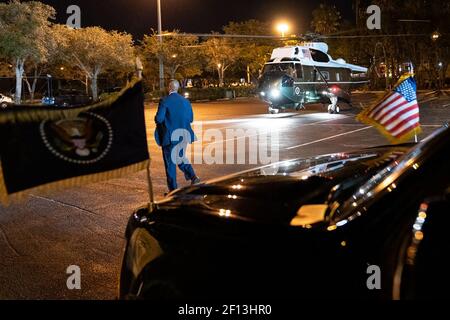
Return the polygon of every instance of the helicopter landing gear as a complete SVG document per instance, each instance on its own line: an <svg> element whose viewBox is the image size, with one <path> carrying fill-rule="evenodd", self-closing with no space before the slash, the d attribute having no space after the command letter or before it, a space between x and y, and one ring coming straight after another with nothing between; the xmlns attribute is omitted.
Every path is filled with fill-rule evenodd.
<svg viewBox="0 0 450 320"><path fill-rule="evenodd" d="M331 114L339 114L340 112L340 108L337 103L338 103L338 98L334 96L330 97L331 104L329 105L328 106L328 112Z"/></svg>
<svg viewBox="0 0 450 320"><path fill-rule="evenodd" d="M305 105L304 107L303 103L296 103L295 106L295 110L298 111L303 110L305 109Z"/></svg>
<svg viewBox="0 0 450 320"><path fill-rule="evenodd" d="M333 105L330 104L328 107L328 110L329 114L340 114L340 107L336 105L334 108Z"/></svg>
<svg viewBox="0 0 450 320"><path fill-rule="evenodd" d="M268 109L268 113L271 114L277 114L281 111L279 109L273 108L271 107L273 106L269 106Z"/></svg>

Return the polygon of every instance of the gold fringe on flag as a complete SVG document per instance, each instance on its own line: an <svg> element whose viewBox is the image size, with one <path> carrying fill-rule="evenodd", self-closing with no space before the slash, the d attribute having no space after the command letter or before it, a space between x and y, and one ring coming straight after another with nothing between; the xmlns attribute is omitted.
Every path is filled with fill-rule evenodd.
<svg viewBox="0 0 450 320"><path fill-rule="evenodd" d="M57 181L12 194L8 194L4 179L2 167L0 161L0 203L7 206L14 202L23 200L30 193L48 193L55 190L85 185L89 183L94 183L112 179L115 179L144 170L150 165L150 160L146 160L129 166L104 172L70 178L65 180Z"/></svg>
<svg viewBox="0 0 450 320"><path fill-rule="evenodd" d="M409 132L398 138L394 137L388 132L384 126L380 124L370 117L368 116L371 112L374 107L365 110L359 114L356 118L356 120L368 125L372 126L379 130L382 135L388 139L391 144L400 144L404 143L408 141L416 135L422 134L422 129L419 127Z"/></svg>
<svg viewBox="0 0 450 320"><path fill-rule="evenodd" d="M150 164L150 159L145 161L121 168L112 170L105 172L101 172L88 175L79 176L59 181L49 183L12 194L9 194L5 184L2 165L0 160L0 204L8 205L12 202L18 201L23 199L30 193L34 192L45 193L55 190L83 185L118 178L147 169ZM28 122L35 121L54 120L77 117L80 113L96 109L104 108L110 106L120 98L130 89L137 85L142 79L134 78L131 82L118 93L110 97L103 101L94 104L81 107L54 109L35 107L30 107L27 109L4 111L0 113L0 124L7 123Z"/></svg>

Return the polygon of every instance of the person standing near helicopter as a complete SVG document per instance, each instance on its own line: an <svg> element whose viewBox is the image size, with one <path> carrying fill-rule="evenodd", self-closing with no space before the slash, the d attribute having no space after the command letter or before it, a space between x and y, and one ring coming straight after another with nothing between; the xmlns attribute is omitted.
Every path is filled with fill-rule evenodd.
<svg viewBox="0 0 450 320"><path fill-rule="evenodd" d="M183 172L187 181L191 181L192 185L200 183L200 179L196 174L185 154L187 144L191 144L196 140L191 125L194 119L192 107L190 102L179 94L180 83L176 80L171 80L168 87L169 95L160 101L155 120L157 127L155 133L155 139L157 143L162 149L167 179L168 188L170 192L177 189L176 165Z"/></svg>

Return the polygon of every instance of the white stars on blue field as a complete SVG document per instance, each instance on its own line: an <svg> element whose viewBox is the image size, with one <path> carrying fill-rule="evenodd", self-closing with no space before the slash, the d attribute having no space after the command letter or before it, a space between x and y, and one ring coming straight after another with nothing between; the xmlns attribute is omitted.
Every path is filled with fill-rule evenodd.
<svg viewBox="0 0 450 320"><path fill-rule="evenodd" d="M404 98L409 102L413 102L411 101L417 100L417 96L416 89L417 88L415 80L411 77L401 83L395 90L397 92L404 96Z"/></svg>

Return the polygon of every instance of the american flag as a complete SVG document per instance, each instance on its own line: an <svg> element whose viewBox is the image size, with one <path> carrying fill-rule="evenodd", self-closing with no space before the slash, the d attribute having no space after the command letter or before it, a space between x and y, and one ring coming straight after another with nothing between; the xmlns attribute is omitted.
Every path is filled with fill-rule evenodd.
<svg viewBox="0 0 450 320"><path fill-rule="evenodd" d="M371 108L363 112L357 119L361 121L373 125L377 128L393 142L396 143L402 142L408 139L413 135L419 133L420 129L420 120L419 107L417 99L417 86L413 76L409 76L398 84L392 93L388 94L382 101Z"/></svg>

